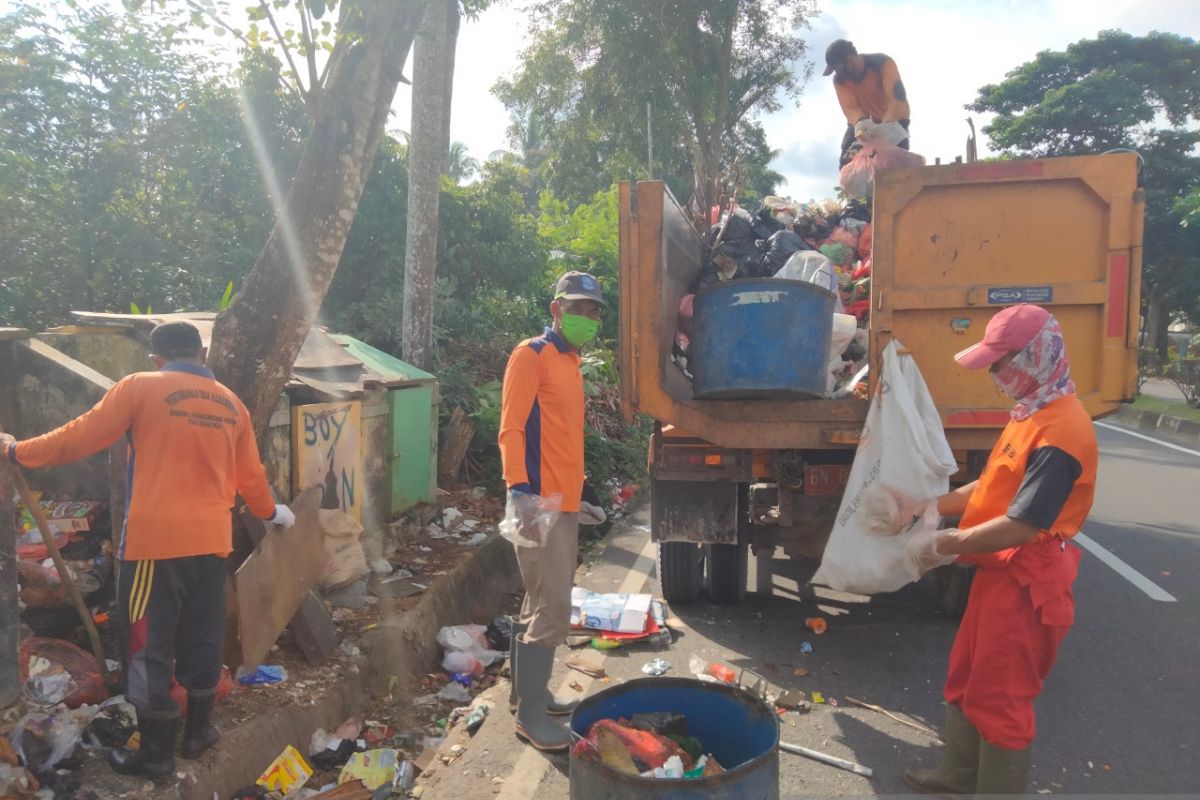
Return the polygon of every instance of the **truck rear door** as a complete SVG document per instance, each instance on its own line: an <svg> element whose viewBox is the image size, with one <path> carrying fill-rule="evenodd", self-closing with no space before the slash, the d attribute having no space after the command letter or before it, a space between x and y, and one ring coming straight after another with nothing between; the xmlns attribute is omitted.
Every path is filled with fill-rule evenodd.
<svg viewBox="0 0 1200 800"><path fill-rule="evenodd" d="M1135 153L1094 156L950 165L880 172L874 197L872 315L873 352L877 354L892 336L914 354L937 403L954 447L989 447L1011 406L986 378L958 367L952 355L981 338L988 320L1003 306L1027 301L1048 307L1062 323L1078 393L1093 418L1108 414L1133 397L1136 387L1143 202Z"/></svg>

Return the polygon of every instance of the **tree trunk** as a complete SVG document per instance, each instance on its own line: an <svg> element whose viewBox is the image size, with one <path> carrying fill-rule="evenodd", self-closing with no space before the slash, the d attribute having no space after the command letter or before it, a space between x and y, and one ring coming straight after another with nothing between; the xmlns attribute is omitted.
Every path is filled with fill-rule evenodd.
<svg viewBox="0 0 1200 800"><path fill-rule="evenodd" d="M293 363L317 315L337 267L378 146L402 70L428 0L363 0L342 3L338 25L339 39L330 58L329 75L316 108L312 128L275 225L234 303L216 319L209 362L220 380L237 393L249 409L260 444L270 416L289 377Z"/></svg>
<svg viewBox="0 0 1200 800"><path fill-rule="evenodd" d="M407 209L407 226L402 328L402 349L405 360L424 370L432 369L432 327L436 293L438 215L441 181L449 150L450 81L453 58L449 34L452 27L457 32L457 23L451 25L450 16L458 17L457 0L432 0L426 11L414 49L414 67Z"/></svg>
<svg viewBox="0 0 1200 800"><path fill-rule="evenodd" d="M1161 358L1166 358L1169 341L1168 330L1170 319L1168 304L1163 292L1152 286L1147 286L1146 298L1147 302L1146 329L1146 337L1143 347L1155 349Z"/></svg>
<svg viewBox="0 0 1200 800"><path fill-rule="evenodd" d="M475 432L475 427L472 421L460 407L455 407L446 428L446 434L440 445L438 457L438 486L449 487L457 484L462 466Z"/></svg>

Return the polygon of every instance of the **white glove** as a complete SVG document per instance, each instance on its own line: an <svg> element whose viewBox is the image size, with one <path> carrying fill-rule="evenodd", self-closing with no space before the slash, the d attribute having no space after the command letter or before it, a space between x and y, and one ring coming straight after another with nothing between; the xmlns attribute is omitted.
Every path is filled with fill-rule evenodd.
<svg viewBox="0 0 1200 800"><path fill-rule="evenodd" d="M913 498L885 484L871 484L862 493L862 507L866 515L868 532L874 535L887 536L898 534L911 526L915 518L923 518L930 510L931 505L936 510L936 499L924 500Z"/></svg>
<svg viewBox="0 0 1200 800"><path fill-rule="evenodd" d="M940 554L936 548L938 539L947 534L958 533L957 529L943 529L923 528L915 531L906 544L905 558L917 575L922 575L934 568L952 563L956 560L957 556L952 554Z"/></svg>
<svg viewBox="0 0 1200 800"><path fill-rule="evenodd" d="M278 503L275 507L275 514L267 521L284 528L291 528L295 523L296 519L294 514L288 506Z"/></svg>
<svg viewBox="0 0 1200 800"><path fill-rule="evenodd" d="M863 140L868 138L876 125L872 119L868 117L864 117L856 122L854 126L854 130L855 138Z"/></svg>

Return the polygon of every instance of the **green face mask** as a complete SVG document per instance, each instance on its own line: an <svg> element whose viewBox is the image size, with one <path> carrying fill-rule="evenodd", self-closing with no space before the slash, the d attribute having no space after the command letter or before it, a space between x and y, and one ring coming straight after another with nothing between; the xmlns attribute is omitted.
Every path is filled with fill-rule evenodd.
<svg viewBox="0 0 1200 800"><path fill-rule="evenodd" d="M567 342L573 346L578 347L590 341L596 337L600 325L599 321L580 315L564 313L562 319L562 329L563 335Z"/></svg>

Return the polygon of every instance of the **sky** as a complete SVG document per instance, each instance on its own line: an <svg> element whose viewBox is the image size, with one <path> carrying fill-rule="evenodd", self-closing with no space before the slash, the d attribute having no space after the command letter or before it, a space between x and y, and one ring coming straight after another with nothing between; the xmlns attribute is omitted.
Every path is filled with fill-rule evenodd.
<svg viewBox="0 0 1200 800"><path fill-rule="evenodd" d="M1200 39L1200 3L1193 0L940 0L812 0L819 13L802 34L817 69L796 105L762 118L769 145L780 152L772 166L788 179L780 193L802 200L831 196L837 181L837 156L845 125L829 78L822 77L824 48L836 38L850 38L861 52L883 52L896 59L912 106L912 148L932 162L939 156L944 163L964 154L968 130L964 105L973 101L980 86L1001 81L1006 73L1047 49L1060 50L1072 42L1095 36L1101 29L1121 29L1139 36L1156 29ZM507 114L490 90L497 79L515 70L526 31L525 16L511 0L463 24L458 42L451 122L451 138L465 143L471 155L483 161L493 151L507 148ZM401 85L394 107L393 127L408 130L411 97L407 86ZM987 118L975 117L981 157L989 151L981 129Z"/></svg>

